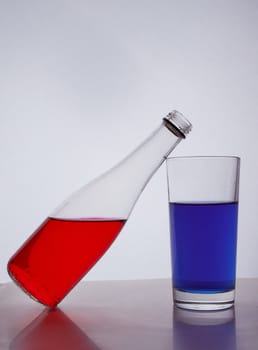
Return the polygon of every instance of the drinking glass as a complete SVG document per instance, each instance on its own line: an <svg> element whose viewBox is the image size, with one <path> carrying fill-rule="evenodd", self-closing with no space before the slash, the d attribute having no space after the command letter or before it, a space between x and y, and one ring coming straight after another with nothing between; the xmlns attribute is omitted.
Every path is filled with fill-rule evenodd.
<svg viewBox="0 0 258 350"><path fill-rule="evenodd" d="M232 156L206 156L204 157L172 157L167 159L167 172L169 199L171 250L173 285L173 296L175 305L182 308L196 310L217 310L232 307L234 303L236 268L237 233L239 186L240 158Z"/></svg>

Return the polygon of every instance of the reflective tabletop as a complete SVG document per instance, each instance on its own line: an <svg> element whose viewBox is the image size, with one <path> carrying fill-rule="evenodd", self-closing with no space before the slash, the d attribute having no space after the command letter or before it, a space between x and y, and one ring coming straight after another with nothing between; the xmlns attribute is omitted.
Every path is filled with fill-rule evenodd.
<svg viewBox="0 0 258 350"><path fill-rule="evenodd" d="M0 350L8 349L13 350L71 350L121 350L133 349L146 350L172 350L217 349L230 350L257 350L258 346L258 279L238 279L237 285L236 307L222 311L208 312L188 311L173 307L171 282L168 278L158 280L82 282L74 289L56 309L51 310L31 299L12 283L0 284Z"/></svg>

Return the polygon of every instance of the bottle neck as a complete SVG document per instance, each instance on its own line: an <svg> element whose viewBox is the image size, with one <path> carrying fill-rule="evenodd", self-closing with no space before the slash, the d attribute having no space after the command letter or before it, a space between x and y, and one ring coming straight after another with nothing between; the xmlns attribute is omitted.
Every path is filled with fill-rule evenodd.
<svg viewBox="0 0 258 350"><path fill-rule="evenodd" d="M55 211L53 217L65 218L70 217L74 218L78 217L83 218L114 218L127 219L137 200L152 176L179 142L183 139L182 133L172 127L170 121L163 120L161 125L142 143L130 154L114 167L82 188L67 200L62 207Z"/></svg>
<svg viewBox="0 0 258 350"><path fill-rule="evenodd" d="M127 177L128 181L127 186L131 186L135 187L136 183L138 184L138 195L140 194L152 176L172 151L184 137L179 131L171 127L171 123L164 120L160 126L142 143L120 163L116 167L118 172L120 169L127 168L126 173L132 175ZM110 171L114 172L114 168ZM133 179L135 176L135 182Z"/></svg>
<svg viewBox="0 0 258 350"><path fill-rule="evenodd" d="M128 218L136 202L151 178L167 157L183 138L182 134L177 131L172 131L172 127L168 128L168 121L163 120L162 124L143 142L131 153L119 163L100 178L100 182L103 178L106 184L107 179L110 179L109 195L115 197L116 195L118 201L117 205L119 206L119 201L122 201L125 197L127 203L124 207L124 213L120 214L122 218Z"/></svg>

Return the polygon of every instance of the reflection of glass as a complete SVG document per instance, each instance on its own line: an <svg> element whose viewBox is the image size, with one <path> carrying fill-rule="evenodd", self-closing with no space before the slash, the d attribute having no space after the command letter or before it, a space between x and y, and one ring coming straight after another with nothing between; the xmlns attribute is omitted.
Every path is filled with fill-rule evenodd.
<svg viewBox="0 0 258 350"><path fill-rule="evenodd" d="M197 311L185 310L175 307L174 306L173 337L173 349L180 350L236 350L236 332L235 325L234 308L218 311Z"/></svg>
<svg viewBox="0 0 258 350"><path fill-rule="evenodd" d="M12 341L9 347L10 350L83 350L100 350L75 323L72 322L63 312L56 308L56 309L44 311Z"/></svg>
<svg viewBox="0 0 258 350"><path fill-rule="evenodd" d="M169 154L186 135L191 130L191 125L178 111L174 111L164 118L161 124L140 146L116 166L80 189L65 201L35 232L15 254L8 263L8 272L15 282L32 297L44 304L51 307L56 306L65 296L94 265L99 260L119 234L140 194L152 176Z"/></svg>
<svg viewBox="0 0 258 350"><path fill-rule="evenodd" d="M239 157L180 157L167 159L167 163L169 191L169 200L171 232L171 245L173 272L173 278L174 298L176 305L186 309L211 310L225 309L231 307L234 302L236 263L237 230L239 173L240 161Z"/></svg>

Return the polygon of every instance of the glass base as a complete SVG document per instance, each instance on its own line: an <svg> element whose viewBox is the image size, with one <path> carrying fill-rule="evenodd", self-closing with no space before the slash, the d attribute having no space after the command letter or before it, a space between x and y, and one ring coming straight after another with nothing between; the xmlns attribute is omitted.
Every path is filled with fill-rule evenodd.
<svg viewBox="0 0 258 350"><path fill-rule="evenodd" d="M235 289L219 293L211 293L207 294L199 293L192 293L179 290L173 288L173 296L175 305L180 308L191 310L209 311L212 310L221 310L231 308L234 304Z"/></svg>

